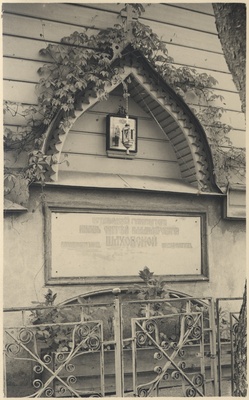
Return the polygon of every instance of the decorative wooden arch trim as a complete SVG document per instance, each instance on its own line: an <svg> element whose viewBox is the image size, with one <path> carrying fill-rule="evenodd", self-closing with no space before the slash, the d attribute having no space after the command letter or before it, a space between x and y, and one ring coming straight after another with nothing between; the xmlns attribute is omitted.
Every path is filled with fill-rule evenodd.
<svg viewBox="0 0 249 400"><path fill-rule="evenodd" d="M106 88L107 93L111 93L124 80L130 75L133 84L129 86L129 92L131 96L145 111L150 113L160 126L170 140L177 157L182 177L186 182L195 186L201 191L211 191L220 192L215 182L213 172L214 168L210 149L204 129L184 101L165 82L162 78L152 67L141 52L133 50L130 45L123 50L124 57L119 62L123 68L120 82ZM43 148L44 154L53 154L56 162L52 167L51 180L56 182L58 180L59 164L60 158L64 143L68 134L76 120L92 107L100 100L93 91L87 90L83 95L80 103L76 105L75 113L75 117L71 119L65 131L60 128L60 123L62 116L61 111L57 114L46 133ZM177 123L177 129L169 132L164 128L163 119L158 119L158 115L163 115L167 118ZM156 105L157 111L152 112L148 106L148 103Z"/></svg>

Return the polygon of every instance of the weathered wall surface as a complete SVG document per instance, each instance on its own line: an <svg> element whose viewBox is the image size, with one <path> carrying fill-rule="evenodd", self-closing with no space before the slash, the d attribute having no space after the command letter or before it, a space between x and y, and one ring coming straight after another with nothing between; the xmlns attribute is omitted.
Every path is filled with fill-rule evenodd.
<svg viewBox="0 0 249 400"><path fill-rule="evenodd" d="M242 296L245 273L245 223L241 221L230 221L222 219L222 197L144 192L73 189L46 189L46 201L62 201L66 204L112 210L136 210L142 212L149 209L153 211L207 211L207 229L209 276L208 282L170 283L176 289L197 296ZM49 43L57 43L63 37L86 28L89 34L95 34L100 30L121 22L118 18L118 12L124 5L104 4L79 4L5 3L3 9L4 95L3 99L28 104L36 104L37 100L35 86L39 79L38 69L47 59L39 54L39 50ZM211 4L146 4L146 10L140 21L148 25L167 43L169 53L174 59L175 65L195 67L199 72L206 72L218 80L216 92L225 98L215 105L224 107L223 121L233 126L230 136L236 146L245 147L245 123L239 98L224 58L216 30ZM4 294L6 307L31 305L31 301L43 301L43 296L46 291L44 277L45 250L44 245L44 222L42 213L41 190L33 187L27 213L6 215L5 224L5 253ZM64 152L73 154L87 136L88 151L94 167L94 156L91 151L103 151L104 135L98 135L99 123L95 125L91 121L91 129L95 130L96 136L88 135L89 130L82 127L80 118L74 126L65 145ZM59 302L97 288L96 286L71 285L54 287ZM165 137L161 143L165 147L161 161L167 163L167 167L162 177L178 177L178 167L170 146ZM157 146L155 157L160 158L162 147L158 147L156 128L153 124L154 142L149 145L144 139L144 151L148 160L152 146ZM24 124L24 119L18 115L14 117L8 114L6 118L6 125L14 129ZM94 109L82 116L82 122L104 111L97 108L104 106L99 104ZM134 265L135 276L145 265ZM169 165L174 166L169 175L165 176ZM15 167L21 166L24 162L20 159L15 163ZM83 168L76 160L78 171ZM149 123L148 116L144 117L144 122ZM94 137L99 139L96 143L91 142ZM11 165L15 162L9 156Z"/></svg>
<svg viewBox="0 0 249 400"><path fill-rule="evenodd" d="M241 221L229 221L221 218L223 199L218 196L213 197L209 196L181 195L145 192L141 193L136 192L82 189L46 188L43 196L40 188L36 187L32 189L31 197L28 212L20 215L11 215L6 217L5 224L5 262L4 289L5 307L24 306L31 305L31 301L43 301L47 289L44 285L44 276L45 254L43 233L44 229L44 218L42 212L42 202L41 195L47 202L60 203L71 207L112 210L132 210L141 213L146 210L167 212L188 211L207 212L207 237L208 247L209 281L203 282L177 282L168 284L173 288L194 296L230 297L242 295L245 277L245 223ZM57 302L59 303L73 297L100 288L104 285L69 285L67 286L52 286L52 290L57 293ZM139 270L143 269L144 265L134 265L134 275L138 274ZM104 286L105 288L112 287L109 283ZM148 265L152 271L153 266Z"/></svg>
<svg viewBox="0 0 249 400"><path fill-rule="evenodd" d="M3 43L4 65L4 99L27 104L35 104L37 100L35 86L39 79L37 71L47 60L38 51L49 43L59 42L62 37L67 36L76 31L80 31L86 28L88 34L94 34L101 30L122 22L118 17L118 13L123 6L122 4L55 4L51 3L43 4L5 3L3 7ZM235 146L244 147L245 143L245 123L238 94L226 64L216 30L211 2L210 4L153 4L145 6L145 11L140 18L141 22L149 26L161 37L168 47L169 55L173 57L176 65L181 66L185 65L196 68L199 72L208 73L218 80L216 92L225 98L215 104L228 112L224 113L222 119L233 127L230 136ZM25 122L21 118L13 120L12 116L7 116L6 125L21 125ZM193 106L198 107L193 98Z"/></svg>

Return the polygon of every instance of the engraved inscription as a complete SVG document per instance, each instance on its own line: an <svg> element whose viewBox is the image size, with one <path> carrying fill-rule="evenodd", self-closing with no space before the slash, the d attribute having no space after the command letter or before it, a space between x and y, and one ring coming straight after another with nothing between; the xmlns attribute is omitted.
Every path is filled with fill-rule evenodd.
<svg viewBox="0 0 249 400"><path fill-rule="evenodd" d="M200 274L202 257L201 234L201 217L165 215L104 214L52 212L52 276L68 277L93 276L126 276L130 275L137 276L138 272L147 264L157 275L168 275Z"/></svg>

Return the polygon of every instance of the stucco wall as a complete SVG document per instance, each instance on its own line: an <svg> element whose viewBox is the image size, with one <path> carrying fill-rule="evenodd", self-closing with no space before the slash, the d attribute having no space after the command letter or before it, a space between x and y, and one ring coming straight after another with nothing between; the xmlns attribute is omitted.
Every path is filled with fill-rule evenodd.
<svg viewBox="0 0 249 400"><path fill-rule="evenodd" d="M167 212L188 211L207 212L207 238L209 273L209 281L203 282L173 282L168 284L173 288L194 296L231 297L242 296L245 277L245 222L225 220L222 218L223 198L219 196L195 195L144 192L83 189L70 189L54 187L45 188L43 193L39 187L32 187L28 212L21 214L6 214L5 224L4 246L5 250L4 259L5 263L4 274L4 307L30 306L33 301L44 301L44 295L47 291L44 280L45 251L44 244L44 217L42 211L42 201L57 204L63 204L71 207L112 210L120 210L124 209L138 212L142 214L145 210ZM68 285L66 286L55 286L51 289L57 293L57 304L65 300L93 290L99 287L103 289L103 285ZM143 269L144 265L134 265L134 275L138 274L139 270ZM109 283L104 287L113 287ZM152 266L148 265L152 270Z"/></svg>

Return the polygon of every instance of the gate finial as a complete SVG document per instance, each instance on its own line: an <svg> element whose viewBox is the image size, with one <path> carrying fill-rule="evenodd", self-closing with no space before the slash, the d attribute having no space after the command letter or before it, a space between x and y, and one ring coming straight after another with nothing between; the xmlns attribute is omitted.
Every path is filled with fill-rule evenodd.
<svg viewBox="0 0 249 400"><path fill-rule="evenodd" d="M116 296L117 296L121 293L121 289L119 288L114 288L112 291L112 293Z"/></svg>

